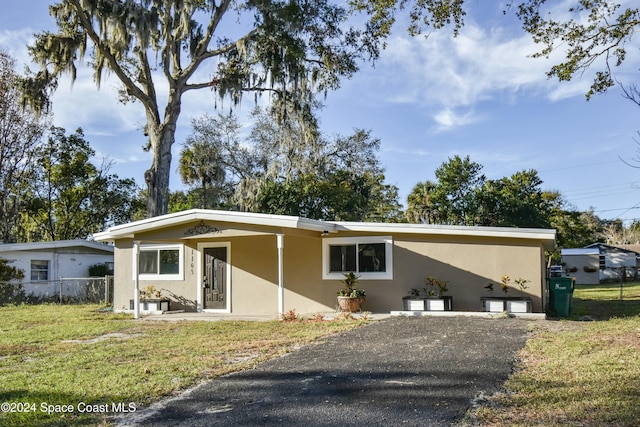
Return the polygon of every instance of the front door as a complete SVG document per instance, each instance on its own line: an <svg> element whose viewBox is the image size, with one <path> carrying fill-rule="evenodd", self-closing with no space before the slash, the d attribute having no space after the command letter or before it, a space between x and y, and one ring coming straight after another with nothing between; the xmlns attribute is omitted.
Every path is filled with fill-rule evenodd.
<svg viewBox="0 0 640 427"><path fill-rule="evenodd" d="M227 275L227 247L213 247L204 249L204 275L203 279L204 297L204 303L203 308L208 309L225 309L227 306L227 285L226 281Z"/></svg>

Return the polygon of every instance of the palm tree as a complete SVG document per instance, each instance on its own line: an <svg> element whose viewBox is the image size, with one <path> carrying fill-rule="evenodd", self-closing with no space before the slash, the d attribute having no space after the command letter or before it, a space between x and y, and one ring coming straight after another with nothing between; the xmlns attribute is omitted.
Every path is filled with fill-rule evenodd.
<svg viewBox="0 0 640 427"><path fill-rule="evenodd" d="M437 210L433 205L432 198L437 184L426 179L426 181L417 183L407 198L408 203L408 207L406 212L406 216L409 222L415 223L432 224L436 223L438 215Z"/></svg>

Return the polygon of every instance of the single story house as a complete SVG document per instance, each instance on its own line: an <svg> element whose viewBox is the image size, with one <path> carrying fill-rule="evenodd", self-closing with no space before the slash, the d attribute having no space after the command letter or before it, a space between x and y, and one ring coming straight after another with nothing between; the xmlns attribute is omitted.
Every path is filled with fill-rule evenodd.
<svg viewBox="0 0 640 427"><path fill-rule="evenodd" d="M580 284L598 284L604 281L619 281L621 276L622 269L625 269L625 279L637 278L638 257L640 257L640 253L627 248L599 243L594 243L583 248L575 249L562 249L561 254L565 270L569 275L576 278L576 282Z"/></svg>
<svg viewBox="0 0 640 427"><path fill-rule="evenodd" d="M622 275L624 279L637 278L638 257L640 257L640 253L630 249L619 246L609 245L601 243L594 243L586 247L590 248L598 248L600 252L600 281L619 281Z"/></svg>
<svg viewBox="0 0 640 427"><path fill-rule="evenodd" d="M60 293L59 282L61 278L85 278L89 276L89 267L98 264L105 264L113 265L114 259L114 250L113 246L101 243L78 239L72 240L7 244L0 244L0 257L6 260L24 273L23 288L27 295L31 294L35 296L52 296Z"/></svg>
<svg viewBox="0 0 640 427"><path fill-rule="evenodd" d="M403 299L411 289L424 287L426 275L449 281L449 295L453 296L454 310L481 311L480 297L486 296L488 281L499 282L503 275L531 280L526 295L532 297L533 312L544 312L545 278L545 249L553 249L556 230L322 221L290 216L240 212L193 209L115 226L93 236L97 242L113 242L115 250L114 310L130 311L141 290L151 285L170 301L170 310L203 311L242 314L281 314L293 309L302 314L336 310L336 294L342 285L343 273L353 271L361 277L357 287L367 290L366 311L385 312L403 309Z"/></svg>

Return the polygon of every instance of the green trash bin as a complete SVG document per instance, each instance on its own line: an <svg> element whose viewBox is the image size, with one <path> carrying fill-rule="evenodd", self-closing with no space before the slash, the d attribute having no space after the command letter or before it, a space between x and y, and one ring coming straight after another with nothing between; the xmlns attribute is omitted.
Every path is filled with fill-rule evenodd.
<svg viewBox="0 0 640 427"><path fill-rule="evenodd" d="M567 277L549 277L549 286L550 308L553 315L560 317L568 317L571 315L572 307L572 298L575 285L575 278Z"/></svg>

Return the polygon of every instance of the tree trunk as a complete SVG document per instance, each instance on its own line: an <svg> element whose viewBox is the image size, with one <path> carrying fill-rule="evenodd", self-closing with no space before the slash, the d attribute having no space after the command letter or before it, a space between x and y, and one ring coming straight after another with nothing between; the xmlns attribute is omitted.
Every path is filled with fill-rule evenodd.
<svg viewBox="0 0 640 427"><path fill-rule="evenodd" d="M144 176L148 191L147 208L148 218L167 214L169 201L169 186L172 156L171 150L175 140L176 124L181 111L181 87L170 89L169 99L165 111L165 118L162 124L158 123L158 116L154 109L147 109L147 131L149 136L153 158L151 167L146 171Z"/></svg>
<svg viewBox="0 0 640 427"><path fill-rule="evenodd" d="M157 130L148 132L151 143L153 158L151 167L145 172L144 176L148 191L147 206L148 217L153 217L168 214L169 190L170 172L172 156L170 151L175 140L175 127L170 130L166 127L161 127Z"/></svg>

